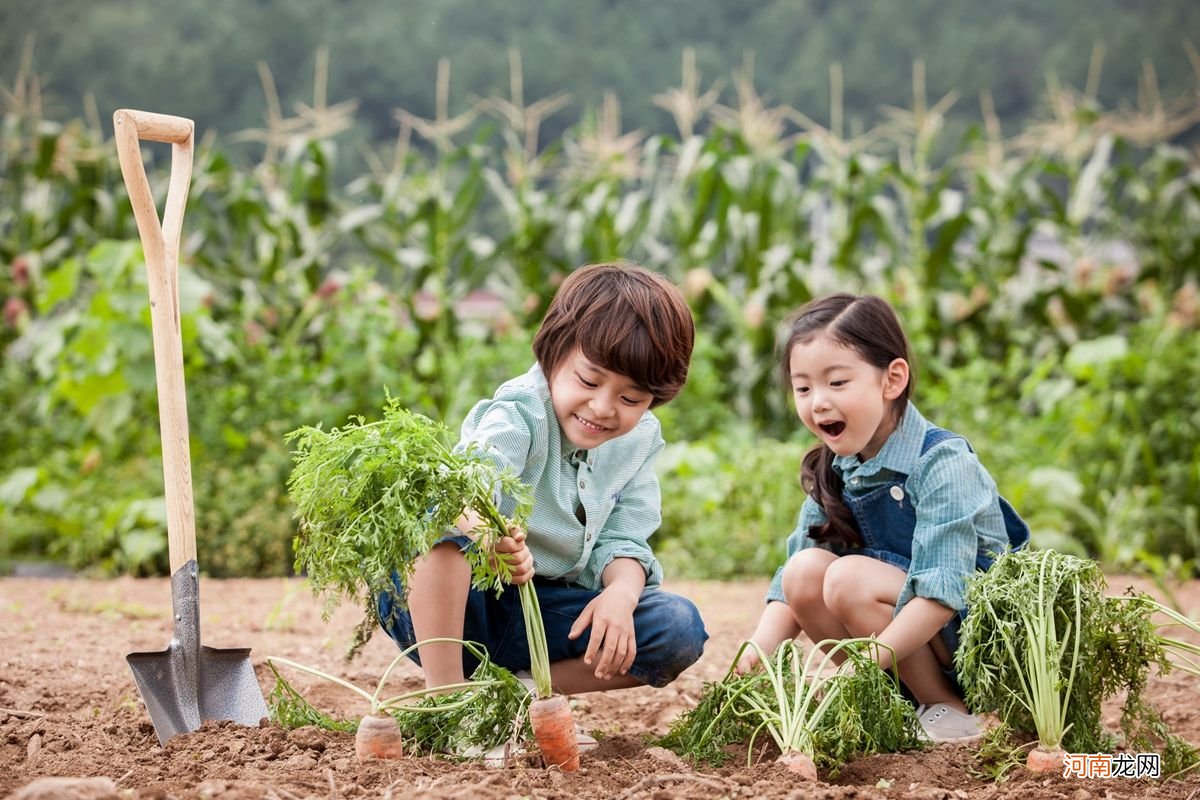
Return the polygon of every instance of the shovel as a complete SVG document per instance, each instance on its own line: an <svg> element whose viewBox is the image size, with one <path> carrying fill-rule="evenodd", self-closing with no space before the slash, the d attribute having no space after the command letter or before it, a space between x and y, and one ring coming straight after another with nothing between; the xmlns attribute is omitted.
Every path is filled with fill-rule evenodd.
<svg viewBox="0 0 1200 800"><path fill-rule="evenodd" d="M147 270L164 471L175 634L164 651L128 653L127 658L161 745L174 735L197 730L203 720L228 720L255 727L268 712L246 648L213 648L200 644L198 575L178 290L178 258L182 219L191 177L194 123L190 119L123 109L114 113L115 138L124 182L130 198L143 247ZM172 144L169 187L161 225L142 163L140 139Z"/></svg>

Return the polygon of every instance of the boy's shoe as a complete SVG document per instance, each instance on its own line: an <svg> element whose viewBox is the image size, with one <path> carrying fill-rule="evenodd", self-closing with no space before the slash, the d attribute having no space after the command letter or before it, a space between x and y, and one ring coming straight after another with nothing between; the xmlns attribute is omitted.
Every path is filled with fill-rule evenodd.
<svg viewBox="0 0 1200 800"><path fill-rule="evenodd" d="M924 736L928 741L936 743L970 743L983 738L984 730L976 716L958 711L944 703L929 705L918 706L917 714Z"/></svg>

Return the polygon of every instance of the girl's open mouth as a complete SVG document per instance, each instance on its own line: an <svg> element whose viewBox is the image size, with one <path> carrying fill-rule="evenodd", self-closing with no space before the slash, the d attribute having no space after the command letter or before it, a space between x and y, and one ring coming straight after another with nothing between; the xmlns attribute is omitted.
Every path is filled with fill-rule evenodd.
<svg viewBox="0 0 1200 800"><path fill-rule="evenodd" d="M840 435L845 430L846 424L841 421L822 423L819 426L824 432L833 437Z"/></svg>

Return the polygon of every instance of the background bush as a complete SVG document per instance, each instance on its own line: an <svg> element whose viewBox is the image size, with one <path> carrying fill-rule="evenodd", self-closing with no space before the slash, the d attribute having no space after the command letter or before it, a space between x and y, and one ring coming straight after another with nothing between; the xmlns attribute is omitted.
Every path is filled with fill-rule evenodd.
<svg viewBox="0 0 1200 800"><path fill-rule="evenodd" d="M947 136L944 105L915 102L869 138L846 138L769 105L742 75L734 107L705 106L686 81L675 93L680 133L649 136L623 131L615 98L540 148L528 148L528 116L495 115L462 125L445 120L407 127L391 153L345 183L337 178L339 120L351 112L330 106L308 124L283 126L259 163L241 167L215 143L200 143L185 224L180 287L198 528L204 569L219 575L287 573L293 523L283 489L290 463L281 435L302 425L377 414L386 392L454 427L475 401L529 366L532 333L561 278L580 263L624 258L640 261L683 285L700 330L688 388L658 412L672 446L663 460L664 526L657 541L670 571L695 576L767 575L778 562L802 500L795 478L807 442L775 378L774 331L787 312L831 289L880 293L898 307L916 348L917 402L928 417L969 437L1009 498L1034 522L1036 541L1099 556L1111 567L1191 571L1197 554L1197 354L1200 179L1196 153L1174 143L1199 120L1194 94L1149 111L1107 110L1092 95L1051 87L1044 115L1007 140L988 124L962 138ZM136 232L116 164L115 146L93 124L44 118L38 104L8 102L0 119L0 289L3 300L0 377L0 563L43 558L102 573L159 573L166 569L161 470L148 307ZM161 198L166 178L165 150L146 147L152 184ZM32 98L37 83L22 71L8 96Z"/></svg>

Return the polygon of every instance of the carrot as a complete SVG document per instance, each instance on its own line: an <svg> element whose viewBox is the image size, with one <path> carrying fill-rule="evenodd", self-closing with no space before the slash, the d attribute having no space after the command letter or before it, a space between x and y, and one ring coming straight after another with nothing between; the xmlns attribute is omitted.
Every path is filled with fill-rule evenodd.
<svg viewBox="0 0 1200 800"><path fill-rule="evenodd" d="M577 771L580 766L580 757L574 722L567 698L561 694L545 698L534 699L529 706L529 719L546 767L557 766L564 771L571 772Z"/></svg>
<svg viewBox="0 0 1200 800"><path fill-rule="evenodd" d="M1039 746L1029 752L1026 764L1030 771L1039 773L1062 772L1066 753L1062 748L1047 749Z"/></svg>
<svg viewBox="0 0 1200 800"><path fill-rule="evenodd" d="M397 759L403 756L401 731L395 719L387 713L378 712L363 717L359 724L355 739L356 754L360 762L372 757L382 759Z"/></svg>
<svg viewBox="0 0 1200 800"><path fill-rule="evenodd" d="M794 773L799 777L808 780L816 781L818 777L813 759L801 751L790 751L783 754L778 758L778 762L786 766L788 770Z"/></svg>

